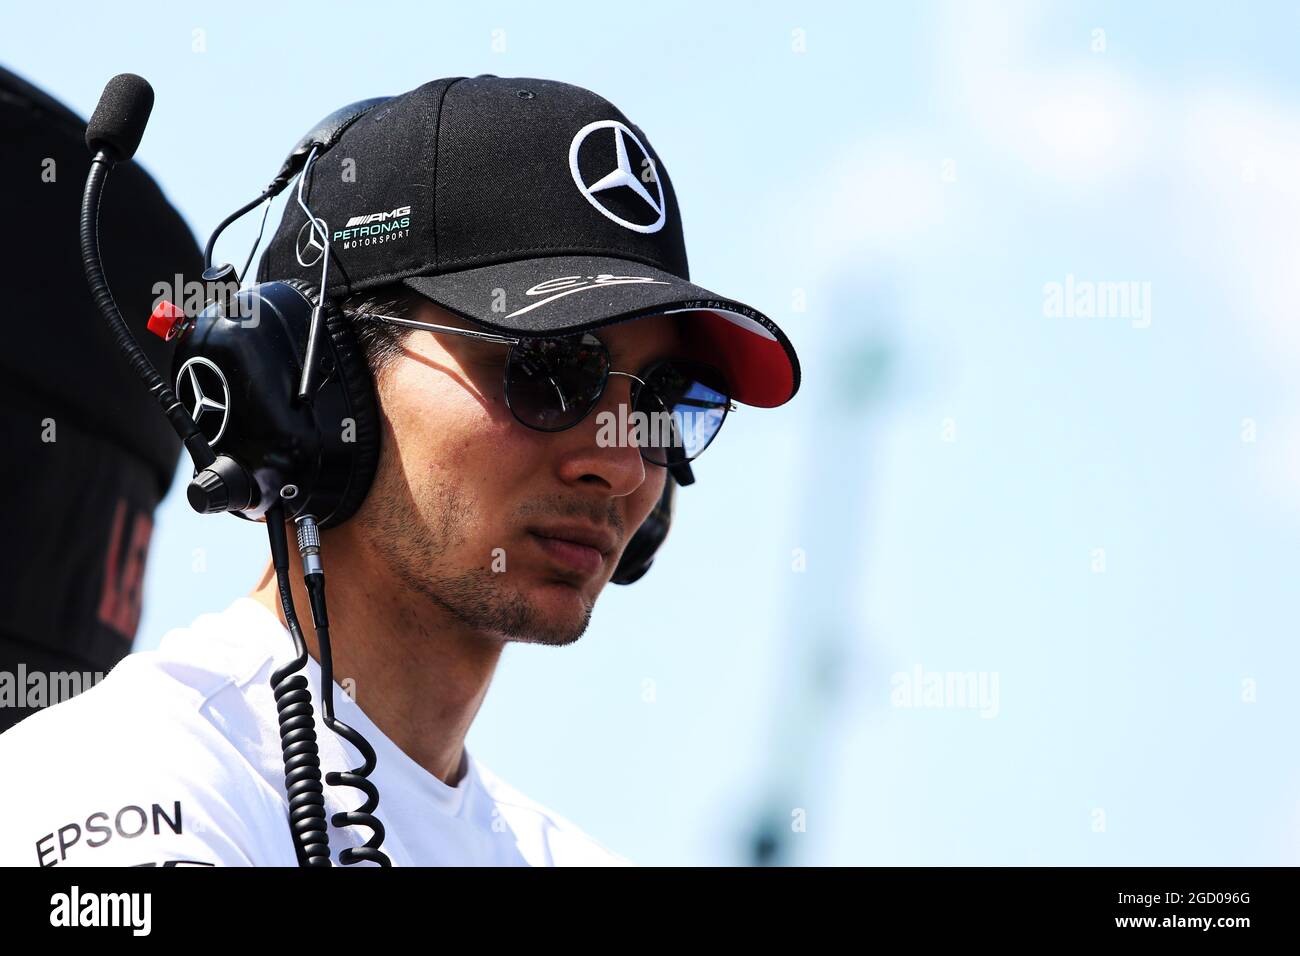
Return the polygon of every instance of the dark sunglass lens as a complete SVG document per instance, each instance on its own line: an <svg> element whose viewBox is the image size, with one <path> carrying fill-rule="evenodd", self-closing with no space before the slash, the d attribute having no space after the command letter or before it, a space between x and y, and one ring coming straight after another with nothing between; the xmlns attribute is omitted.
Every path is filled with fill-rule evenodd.
<svg viewBox="0 0 1300 956"><path fill-rule="evenodd" d="M667 465L692 460L705 450L720 429L730 404L730 398L724 378L718 370L706 365L672 361L660 363L647 373L645 386L638 389L635 410L644 413L647 423L642 451L644 457L653 463Z"/></svg>
<svg viewBox="0 0 1300 956"><path fill-rule="evenodd" d="M589 334L559 338L524 339L511 348L506 371L507 400L513 413L520 422L533 428L546 431L556 431L571 427L586 416L599 398L608 372L608 354L600 340Z"/></svg>

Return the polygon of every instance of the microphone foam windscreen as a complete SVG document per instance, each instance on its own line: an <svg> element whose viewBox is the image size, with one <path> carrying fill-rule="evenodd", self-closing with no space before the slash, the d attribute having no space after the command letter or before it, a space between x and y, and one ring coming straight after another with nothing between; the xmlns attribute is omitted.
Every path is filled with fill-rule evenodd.
<svg viewBox="0 0 1300 956"><path fill-rule="evenodd" d="M104 149L110 150L118 161L126 161L133 156L141 140L152 109L154 93L149 83L137 74L124 73L113 77L106 86L87 127L86 142L92 152Z"/></svg>

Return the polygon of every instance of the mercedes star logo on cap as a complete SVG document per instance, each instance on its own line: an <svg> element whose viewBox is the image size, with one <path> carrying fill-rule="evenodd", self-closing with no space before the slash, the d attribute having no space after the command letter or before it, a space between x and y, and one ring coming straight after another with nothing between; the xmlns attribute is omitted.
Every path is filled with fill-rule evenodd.
<svg viewBox="0 0 1300 956"><path fill-rule="evenodd" d="M651 180L656 188L657 198L652 198L629 159L626 140L630 138L640 152L637 167L648 165L653 172L653 161L648 151L632 131L624 124L616 120L599 120L584 126L573 138L569 153L570 169L575 183L584 197L605 216L625 228L642 233L654 233L662 228L667 218L662 187L656 174ZM614 139L617 167L589 185L584 182L578 164L579 151L584 141L592 134L604 130L610 130ZM602 204L595 193L624 185L638 195L657 217L652 223L644 224L631 222L621 217Z"/></svg>

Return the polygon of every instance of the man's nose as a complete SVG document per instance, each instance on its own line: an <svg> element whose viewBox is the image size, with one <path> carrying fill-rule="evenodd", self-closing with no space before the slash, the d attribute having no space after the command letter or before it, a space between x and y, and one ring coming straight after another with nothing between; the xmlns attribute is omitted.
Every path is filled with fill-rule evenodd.
<svg viewBox="0 0 1300 956"><path fill-rule="evenodd" d="M623 373L611 372L606 388L597 405L583 422L571 430L560 468L561 477L566 483L597 482L613 496L628 495L637 490L646 479L645 464L639 449L632 440L634 436L631 391L636 379Z"/></svg>

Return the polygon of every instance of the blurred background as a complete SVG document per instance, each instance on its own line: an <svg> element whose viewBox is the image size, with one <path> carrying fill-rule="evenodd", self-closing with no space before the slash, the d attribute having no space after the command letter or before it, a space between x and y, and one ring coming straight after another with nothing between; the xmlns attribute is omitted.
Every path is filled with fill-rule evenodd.
<svg viewBox="0 0 1300 956"><path fill-rule="evenodd" d="M1300 10L1287 3L871 3L449 4L237 3L208 7L139 2L129 10L53 2L6 9L0 62L88 117L108 77L138 71L156 88L154 115L137 157L200 238L268 182L289 148L317 119L349 101L405 91L436 77L484 73L565 80L605 95L646 131L670 172L681 203L693 279L762 308L789 332L804 364L803 390L782 410L741 409L680 499L673 533L650 574L633 587L607 589L584 639L567 649L511 645L466 746L512 785L639 864L1300 864L1300 786L1296 562L1300 547L1300 70L1294 65ZM157 515L136 649L253 589L267 554L261 526L190 512L181 471ZM241 260L258 227L250 216L224 237L218 259Z"/></svg>

